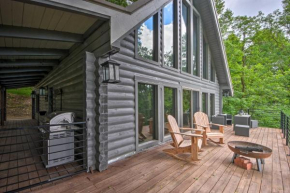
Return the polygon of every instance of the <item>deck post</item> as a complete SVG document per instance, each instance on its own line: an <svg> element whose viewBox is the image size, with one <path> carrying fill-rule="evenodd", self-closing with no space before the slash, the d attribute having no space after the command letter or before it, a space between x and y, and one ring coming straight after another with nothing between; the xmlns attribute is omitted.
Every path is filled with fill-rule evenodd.
<svg viewBox="0 0 290 193"><path fill-rule="evenodd" d="M4 103L4 121L7 121L7 92L5 88L4 89L4 99L3 97Z"/></svg>
<svg viewBox="0 0 290 193"><path fill-rule="evenodd" d="M4 89L6 89L2 87L1 90L1 98L0 96L1 100L1 104L0 102L1 110L1 117L0 120L1 118L0 125L3 126L4 124L4 112L5 114L4 109Z"/></svg>

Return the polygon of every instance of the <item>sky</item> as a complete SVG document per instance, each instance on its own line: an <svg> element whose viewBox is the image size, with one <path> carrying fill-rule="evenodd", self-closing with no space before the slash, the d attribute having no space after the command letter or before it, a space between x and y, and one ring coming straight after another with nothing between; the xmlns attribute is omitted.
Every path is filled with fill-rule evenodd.
<svg viewBox="0 0 290 193"><path fill-rule="evenodd" d="M279 10L282 11L282 0L225 0L225 7L231 9L236 17L238 15L244 16L245 15L249 16L253 16L257 15L259 11L261 11L267 15L277 9L281 9Z"/></svg>

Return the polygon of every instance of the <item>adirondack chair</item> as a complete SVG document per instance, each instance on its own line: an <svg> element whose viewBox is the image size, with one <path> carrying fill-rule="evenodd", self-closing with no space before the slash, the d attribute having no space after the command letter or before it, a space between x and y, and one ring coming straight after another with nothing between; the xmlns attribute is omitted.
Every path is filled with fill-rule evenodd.
<svg viewBox="0 0 290 193"><path fill-rule="evenodd" d="M169 128L168 128L172 138L173 142L172 144L171 144L174 148L163 150L166 153L178 159L185 160L177 156L177 154L184 153L191 153L191 160L194 161L200 160L198 158L198 151L200 150L202 143L202 135L199 134L183 133L180 132L180 129L174 117L170 115L167 116L169 125L168 123ZM185 140L182 136L187 136L191 137L191 140ZM184 130L194 130L196 129L190 128L181 128Z"/></svg>
<svg viewBox="0 0 290 193"><path fill-rule="evenodd" d="M196 129L202 129L204 130L203 135L202 145L204 146L207 145L207 139L208 139L216 143L218 143L212 140L213 139L219 139L219 143L221 144L225 143L223 142L224 136L224 125L217 124L211 123L210 125L209 120L207 114L206 114L202 112L196 112L194 115L194 123L196 127ZM212 132L211 130L211 126L214 125L215 125L219 127L219 132Z"/></svg>

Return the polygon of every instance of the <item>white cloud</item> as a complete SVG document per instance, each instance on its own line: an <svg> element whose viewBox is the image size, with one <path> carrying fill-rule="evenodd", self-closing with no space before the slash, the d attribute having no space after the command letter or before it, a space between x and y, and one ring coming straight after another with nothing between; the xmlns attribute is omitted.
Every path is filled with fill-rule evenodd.
<svg viewBox="0 0 290 193"><path fill-rule="evenodd" d="M164 53L166 53L172 50L173 42L173 23L171 23L167 25L164 25Z"/></svg>
<svg viewBox="0 0 290 193"><path fill-rule="evenodd" d="M142 31L142 35L140 36L139 37L141 41L141 43L143 47L147 47L149 49L153 49L153 30L148 29L148 27L144 24L143 23L141 27Z"/></svg>

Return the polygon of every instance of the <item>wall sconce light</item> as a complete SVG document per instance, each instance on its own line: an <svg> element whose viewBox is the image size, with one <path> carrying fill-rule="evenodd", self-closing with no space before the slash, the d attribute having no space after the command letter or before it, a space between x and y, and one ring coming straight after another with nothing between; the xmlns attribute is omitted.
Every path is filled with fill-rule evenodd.
<svg viewBox="0 0 290 193"><path fill-rule="evenodd" d="M223 96L228 97L230 96L230 91L228 90L223 90Z"/></svg>
<svg viewBox="0 0 290 193"><path fill-rule="evenodd" d="M113 60L111 60L111 55L117 54L119 50L117 49L112 49L112 50L103 55L102 58L105 58L109 57L109 59L105 61L105 62L101 64L103 73L103 83L120 83L120 64Z"/></svg>
<svg viewBox="0 0 290 193"><path fill-rule="evenodd" d="M32 91L31 96L32 99L35 99L36 97L36 92L34 91Z"/></svg>
<svg viewBox="0 0 290 193"><path fill-rule="evenodd" d="M120 64L114 61L109 59L109 60L102 64L101 64L103 71L103 83L119 83L120 81L119 68Z"/></svg>
<svg viewBox="0 0 290 193"><path fill-rule="evenodd" d="M40 87L39 90L39 95L42 96L46 96L47 94L46 89L44 87Z"/></svg>

